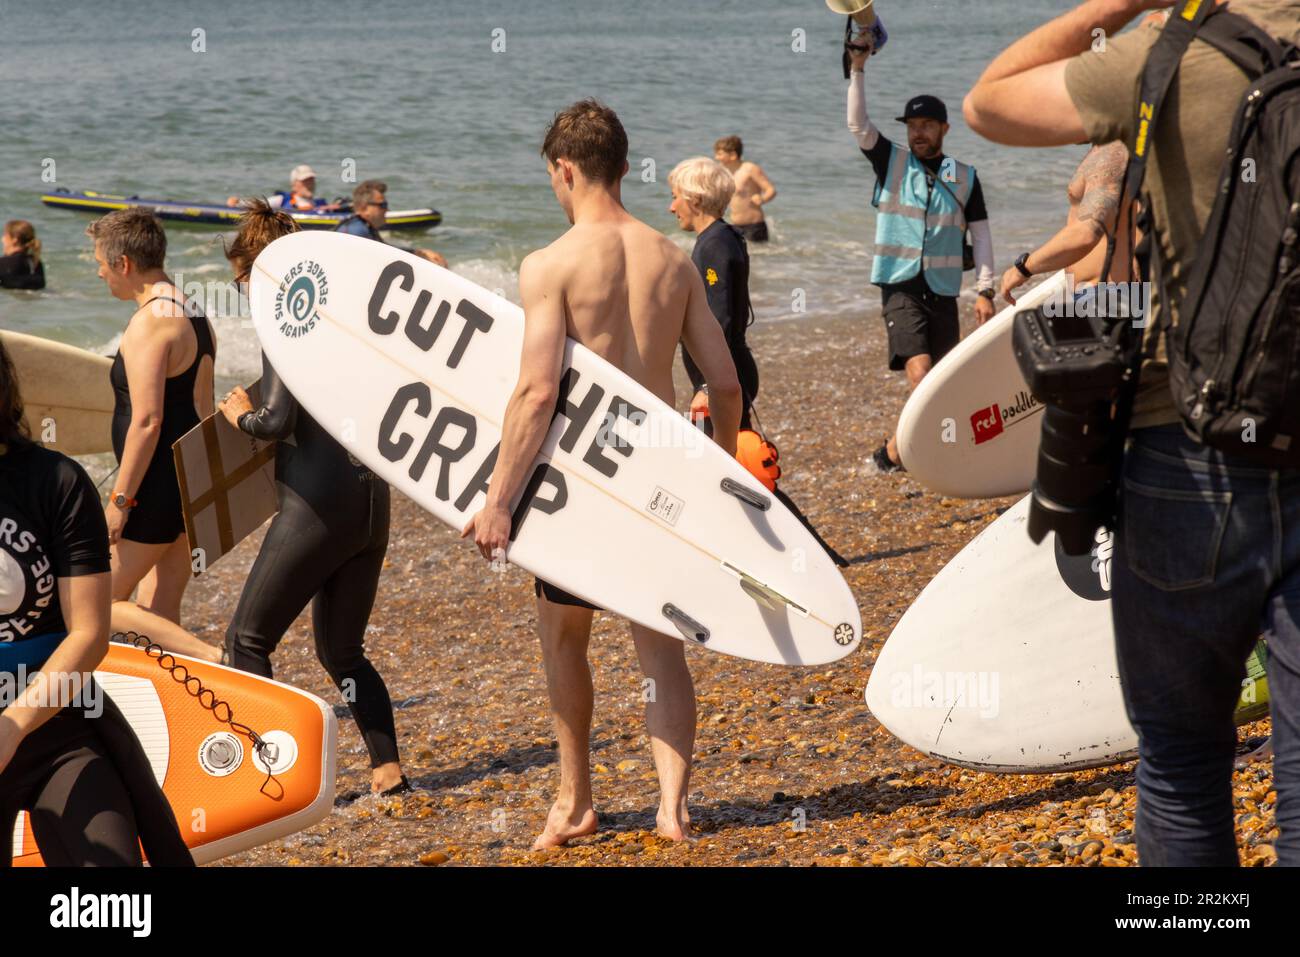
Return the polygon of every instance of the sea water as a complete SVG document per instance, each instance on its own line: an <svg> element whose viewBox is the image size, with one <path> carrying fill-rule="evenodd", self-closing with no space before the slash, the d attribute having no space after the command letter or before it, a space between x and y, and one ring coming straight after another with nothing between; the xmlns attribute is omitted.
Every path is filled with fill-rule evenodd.
<svg viewBox="0 0 1300 957"><path fill-rule="evenodd" d="M538 152L545 127L556 111L582 96L596 95L618 111L629 134L631 169L622 187L626 207L689 249L693 237L680 231L669 211L668 172L684 157L711 153L716 138L738 133L780 192L767 210L774 242L752 248L752 296L759 321L802 321L807 317L860 316L864 335L879 335L879 294L869 283L874 215L869 206L874 175L845 126L845 84L839 63L844 23L818 0L688 0L465 3L439 0L274 4L146 0L129 4L0 2L0 82L6 113L0 141L0 219L31 219L43 243L49 289L39 293L0 292L0 327L41 334L105 353L113 351L131 307L110 297L97 277L84 214L43 207L38 195L58 187L210 202L286 188L291 167L308 162L319 174L318 195L349 195L344 173L387 181L392 208L434 206L445 223L426 234L396 234L395 241L436 247L466 277L518 301L517 270L525 254L555 239L566 227ZM1061 227L1066 211L1065 186L1084 149L1026 150L995 146L971 134L960 116L961 99L988 62L1006 43L1065 8L1058 0L886 0L878 6L890 29L890 45L866 67L870 115L891 136L905 131L895 120L909 96L930 92L948 101L952 123L947 152L978 168L990 209L999 269ZM168 269L214 289L230 278L218 229L168 224ZM218 315L218 386L250 380L260 368L255 338L245 322Z"/></svg>

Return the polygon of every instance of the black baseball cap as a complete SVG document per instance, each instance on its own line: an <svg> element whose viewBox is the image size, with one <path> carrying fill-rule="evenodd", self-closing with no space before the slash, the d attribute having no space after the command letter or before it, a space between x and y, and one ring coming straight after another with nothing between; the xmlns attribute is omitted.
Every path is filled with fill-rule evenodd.
<svg viewBox="0 0 1300 957"><path fill-rule="evenodd" d="M948 123L948 114L946 106L940 98L930 95L920 95L911 99L907 104L903 115L896 118L899 122L905 122L914 118L924 118L933 119L943 123Z"/></svg>

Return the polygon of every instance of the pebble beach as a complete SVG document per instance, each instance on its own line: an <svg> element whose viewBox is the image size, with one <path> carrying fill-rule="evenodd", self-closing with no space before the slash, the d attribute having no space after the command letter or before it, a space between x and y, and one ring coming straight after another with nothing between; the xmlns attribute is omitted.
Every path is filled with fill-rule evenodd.
<svg viewBox="0 0 1300 957"><path fill-rule="evenodd" d="M329 817L306 831L221 861L222 865L403 865L1130 866L1137 863L1132 831L1136 797L1133 764L1055 775L993 775L945 765L898 742L872 717L862 697L872 663L899 617L942 566L1015 500L966 501L940 498L901 475L881 475L869 455L890 430L907 393L903 376L887 372L877 304L866 317L762 321L749 336L763 376L758 408L764 429L781 451L782 487L852 566L844 571L861 609L865 638L857 653L827 668L780 668L687 649L700 707L689 804L695 840L675 845L654 835L657 784L642 717L641 676L625 623L597 614L590 654L596 697L591 745L599 832L558 850L530 851L554 796L559 774L537 639L531 578L517 568L493 573L474 549L409 501L394 493L392 536L366 648L393 694L403 766L418 791L398 797L339 800ZM369 767L360 735L314 653L308 614L302 615L275 655L276 677L338 704L340 739L337 793L368 789ZM260 531L195 582L187 593L184 622L207 641L220 642L261 539ZM1234 808L1242 863L1265 867L1275 859L1271 762L1262 762L1234 775ZM1268 735L1267 720L1240 729L1242 752Z"/></svg>

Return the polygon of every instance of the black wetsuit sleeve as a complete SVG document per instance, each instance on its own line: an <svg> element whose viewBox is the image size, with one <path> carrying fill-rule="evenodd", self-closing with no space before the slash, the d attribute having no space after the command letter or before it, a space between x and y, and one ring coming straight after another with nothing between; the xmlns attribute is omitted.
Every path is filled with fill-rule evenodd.
<svg viewBox="0 0 1300 957"><path fill-rule="evenodd" d="M52 497L47 506L52 519L50 550L54 573L58 577L76 577L107 572L111 570L107 529L104 512L93 484L82 467L69 458L59 462L47 492Z"/></svg>
<svg viewBox="0 0 1300 957"><path fill-rule="evenodd" d="M709 307L723 329L724 335L729 341L732 333L732 325L735 320L731 311L732 290L734 281L733 264L725 249L720 249L716 255L707 255L701 265Z"/></svg>
<svg viewBox="0 0 1300 957"><path fill-rule="evenodd" d="M292 435L297 424L298 404L263 354L263 374L261 380L262 407L242 416L239 420L240 429L255 438L270 441L282 440Z"/></svg>
<svg viewBox="0 0 1300 957"><path fill-rule="evenodd" d="M698 240L692 257L704 281L708 305L723 330L724 338L730 343L735 332L732 325L737 322L744 323L747 317L734 315L733 304L733 292L736 286L736 265L730 245L714 234ZM682 351L684 364L690 381L697 392L705 385L705 378L683 345Z"/></svg>
<svg viewBox="0 0 1300 957"><path fill-rule="evenodd" d="M989 218L981 182L976 174L974 186L965 208L965 216L968 223L980 222Z"/></svg>
<svg viewBox="0 0 1300 957"><path fill-rule="evenodd" d="M887 178L890 157L893 143L883 136L879 135L875 145L869 149L861 149L862 153L868 158L871 163L877 179L882 182Z"/></svg>

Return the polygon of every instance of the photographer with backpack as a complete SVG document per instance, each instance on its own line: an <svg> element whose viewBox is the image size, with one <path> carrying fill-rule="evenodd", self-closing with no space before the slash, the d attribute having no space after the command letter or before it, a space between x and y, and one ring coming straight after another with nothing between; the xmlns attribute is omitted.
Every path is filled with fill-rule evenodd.
<svg viewBox="0 0 1300 957"><path fill-rule="evenodd" d="M1112 601L1120 673L1130 720L1139 734L1137 845L1143 865L1220 866L1238 863L1232 805L1233 711L1243 675L1242 662L1261 631L1269 643L1279 864L1300 865L1300 220L1300 68L1300 2L1289 0L1090 0L1018 40L991 64L964 102L968 125L991 140L1025 147L1122 141L1132 153L1124 190L1141 201L1144 243L1136 250L1151 308L1092 322L1089 336L1030 311L1017 315L1016 344L1021 366L1049 407L1029 529L1039 538L1050 528L1068 550L1102 524L1116 529ZM1171 7L1169 16L1116 36L1135 15Z"/></svg>

